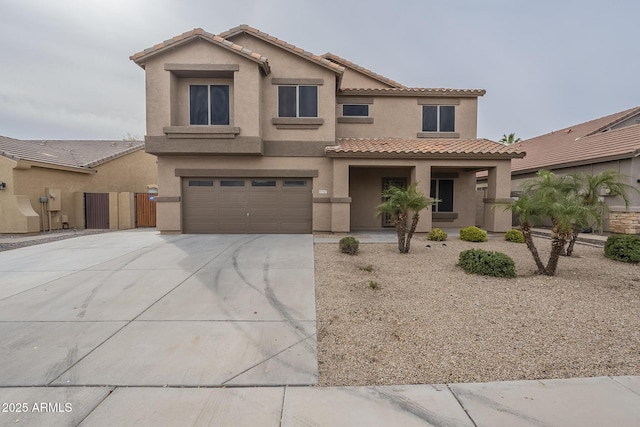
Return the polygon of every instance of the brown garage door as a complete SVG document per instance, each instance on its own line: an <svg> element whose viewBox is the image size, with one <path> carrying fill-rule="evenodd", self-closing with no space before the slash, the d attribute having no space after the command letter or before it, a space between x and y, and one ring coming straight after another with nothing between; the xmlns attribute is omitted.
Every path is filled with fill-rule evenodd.
<svg viewBox="0 0 640 427"><path fill-rule="evenodd" d="M183 178L182 194L183 198L183 229L185 233L246 233L250 234L287 233L311 233L312 205L311 180L302 178L199 178Z"/></svg>

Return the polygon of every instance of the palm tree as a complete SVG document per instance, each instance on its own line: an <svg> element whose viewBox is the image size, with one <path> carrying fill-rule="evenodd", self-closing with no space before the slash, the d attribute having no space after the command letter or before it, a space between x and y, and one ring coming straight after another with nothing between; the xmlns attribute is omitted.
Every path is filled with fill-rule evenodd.
<svg viewBox="0 0 640 427"><path fill-rule="evenodd" d="M503 134L502 138L498 141L503 144L508 145L522 141L521 140L521 138L516 138L515 133L510 133L509 135Z"/></svg>
<svg viewBox="0 0 640 427"><path fill-rule="evenodd" d="M519 216L521 230L525 236L525 241L534 258L538 274L554 276L557 269L559 258L567 241L572 238L576 224L599 218L598 211L592 206L583 204L582 200L574 190L574 184L571 178L558 176L548 170L542 170L537 173L537 178L526 181L522 187L522 195L518 200L505 205L506 209L510 210ZM545 266L542 261L532 240L530 227L541 223L543 218L548 218L552 221L551 240L551 253Z"/></svg>
<svg viewBox="0 0 640 427"><path fill-rule="evenodd" d="M394 225L398 238L398 246L400 253L408 253L410 249L410 242L418 223L420 215L420 211L433 204L435 200L427 197L417 190L417 182L410 185L405 189L395 186L390 186L382 193L386 199L383 203L376 207L376 215L389 214ZM410 215L412 219L410 228L408 222Z"/></svg>
<svg viewBox="0 0 640 427"><path fill-rule="evenodd" d="M597 225L601 228L603 214L608 211L608 207L601 196L604 192L608 196L618 196L623 199L626 207L629 207L629 199L627 193L630 191L639 191L634 187L624 183L625 176L613 170L606 170L594 175L583 173L576 173L568 175L571 181L572 189L580 198L583 205L589 206L598 211ZM574 246L579 233L582 229L594 225L586 218L581 221L577 221L574 227L573 234L565 253L568 257L572 255Z"/></svg>

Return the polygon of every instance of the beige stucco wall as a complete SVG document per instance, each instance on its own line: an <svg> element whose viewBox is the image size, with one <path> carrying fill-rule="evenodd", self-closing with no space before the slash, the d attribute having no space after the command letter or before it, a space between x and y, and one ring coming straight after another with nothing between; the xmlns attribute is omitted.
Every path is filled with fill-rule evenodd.
<svg viewBox="0 0 640 427"><path fill-rule="evenodd" d="M98 193L113 192L147 192L147 186L157 183L156 157L141 150L115 159L96 167L97 172L88 174L69 171L36 167L32 167L25 169L10 169L13 182L12 186L14 193L28 197L31 206L38 215L42 213L39 198L45 194L45 188L59 188L61 192L61 211L52 213L52 229L62 228L61 215L68 215L70 228L84 228L84 219L77 207L77 197L74 193L94 192ZM39 224L37 229L25 230L21 231L19 227L8 227L1 231L5 233L34 232L41 230ZM48 222L48 214L45 210L45 215ZM4 163L0 157L0 165ZM41 219L37 217L38 225Z"/></svg>
<svg viewBox="0 0 640 427"><path fill-rule="evenodd" d="M15 182L13 174L13 169L18 163L14 161L0 156L0 181L5 183L6 187L0 191L0 233L30 233L39 231L39 216L33 209L27 196L15 192Z"/></svg>
<svg viewBox="0 0 640 427"><path fill-rule="evenodd" d="M259 99L261 75L258 64L239 55L205 41L198 39L179 47L181 49L173 49L150 58L145 62L147 132L148 136L164 136L163 127L188 125L188 84L221 84L232 83L231 126L240 127L240 136L258 136L260 131L259 126L260 120ZM223 78L193 78L179 77L175 74L165 70L165 64L215 64L226 65L239 64L239 70L233 73L233 79Z"/></svg>
<svg viewBox="0 0 640 427"><path fill-rule="evenodd" d="M335 137L335 110L336 76L335 72L311 61L282 49L262 40L246 34L242 34L232 38L233 41L268 58L271 69L271 73L263 79L261 95L261 109L263 116L262 136L264 140L299 141L333 141ZM271 118L278 118L277 109L277 85L270 83L273 78L286 78L323 79L323 84L318 87L318 117L323 119L324 123L317 130L279 129L271 123Z"/></svg>
<svg viewBox="0 0 640 427"><path fill-rule="evenodd" d="M373 98L373 104L369 104L369 117L373 118L374 122L369 124L357 123L337 123L337 137L354 137L377 138L384 137L407 138L416 138L422 131L422 107L417 100L425 98L397 96L378 96ZM452 105L459 102L455 107L455 133L459 134L459 138L464 139L468 138L472 139L477 137L477 98L431 98L429 102L433 102L439 105ZM336 104L336 117L342 117L342 104ZM344 95L343 99L350 99Z"/></svg>
<svg viewBox="0 0 640 427"><path fill-rule="evenodd" d="M342 76L341 85L341 89L348 88L353 88L357 89L362 88L386 88L390 87L390 86L370 77L349 68L346 68Z"/></svg>

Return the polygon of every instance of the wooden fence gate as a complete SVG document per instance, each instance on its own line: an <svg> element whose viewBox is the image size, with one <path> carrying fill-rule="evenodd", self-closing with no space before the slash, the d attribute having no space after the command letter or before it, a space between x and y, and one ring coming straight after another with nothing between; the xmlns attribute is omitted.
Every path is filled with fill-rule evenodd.
<svg viewBox="0 0 640 427"><path fill-rule="evenodd" d="M109 229L109 193L84 193L85 203L85 229Z"/></svg>
<svg viewBox="0 0 640 427"><path fill-rule="evenodd" d="M136 217L136 227L156 227L156 203L152 194L144 193L135 193Z"/></svg>

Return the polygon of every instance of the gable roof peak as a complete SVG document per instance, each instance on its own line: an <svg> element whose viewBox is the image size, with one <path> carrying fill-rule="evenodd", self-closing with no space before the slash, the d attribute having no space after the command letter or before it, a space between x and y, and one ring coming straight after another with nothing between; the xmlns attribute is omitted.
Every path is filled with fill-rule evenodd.
<svg viewBox="0 0 640 427"><path fill-rule="evenodd" d="M217 45L231 51L259 64L265 74L270 74L270 67L267 58L260 54L252 51L220 36L208 32L201 28L193 28L195 29L183 33L170 39L164 41L144 50L131 55L130 59L143 68L146 60L152 56L196 39L200 39Z"/></svg>
<svg viewBox="0 0 640 427"><path fill-rule="evenodd" d="M246 24L242 24L219 34L219 36L225 39L231 39L236 36L242 34L248 34L260 39L273 45L288 51L294 54L316 63L328 69L341 76L345 69L344 67L321 56L314 54L292 44L286 42L271 35L257 29Z"/></svg>

